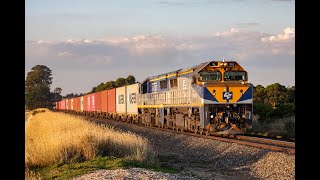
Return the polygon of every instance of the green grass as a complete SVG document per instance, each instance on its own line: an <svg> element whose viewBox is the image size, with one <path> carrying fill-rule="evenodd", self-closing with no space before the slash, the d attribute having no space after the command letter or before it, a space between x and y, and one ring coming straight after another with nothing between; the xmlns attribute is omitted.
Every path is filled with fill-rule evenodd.
<svg viewBox="0 0 320 180"><path fill-rule="evenodd" d="M113 169L124 168L137 167L168 173L176 173L176 170L172 168L162 167L158 165L148 165L144 163L136 161L128 160L122 158L108 157L98 157L91 160L82 162L75 162L78 160L71 161L70 163L66 164L62 162L58 163L45 167L29 167L29 170L39 175L43 180L50 179L70 179L73 177L88 173L95 170L104 169Z"/></svg>

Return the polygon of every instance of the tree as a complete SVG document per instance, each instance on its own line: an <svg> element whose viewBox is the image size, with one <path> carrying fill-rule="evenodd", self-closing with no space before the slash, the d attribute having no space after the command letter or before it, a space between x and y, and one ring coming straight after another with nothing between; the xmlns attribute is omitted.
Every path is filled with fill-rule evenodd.
<svg viewBox="0 0 320 180"><path fill-rule="evenodd" d="M293 103L283 103L285 104L281 104L270 113L269 116L270 119L277 119L282 118L291 117L295 115L295 107Z"/></svg>
<svg viewBox="0 0 320 180"><path fill-rule="evenodd" d="M265 89L262 85L256 85L258 86L254 87L254 91L253 98L254 103L265 103L266 98L266 94Z"/></svg>
<svg viewBox="0 0 320 180"><path fill-rule="evenodd" d="M74 93L69 93L71 94L67 94L66 96L63 97L66 98L71 98L75 97Z"/></svg>
<svg viewBox="0 0 320 180"><path fill-rule="evenodd" d="M272 113L273 109L270 105L259 103L254 103L253 106L254 106L253 109L253 113L259 115L258 121L261 122L266 122L267 119L269 119L269 115Z"/></svg>
<svg viewBox="0 0 320 180"><path fill-rule="evenodd" d="M278 83L273 83L275 84L268 85L265 89L268 101L273 107L275 107L285 102L287 98L287 90L285 86L281 85Z"/></svg>
<svg viewBox="0 0 320 180"><path fill-rule="evenodd" d="M56 87L54 90L54 95L52 96L54 96L53 100L54 102L61 101L62 100L62 96L60 95L62 90L60 87Z"/></svg>
<svg viewBox="0 0 320 180"><path fill-rule="evenodd" d="M131 75L129 75L126 80L126 84L128 85L136 83L135 82L135 77Z"/></svg>
<svg viewBox="0 0 320 180"><path fill-rule="evenodd" d="M118 78L115 82L116 87L120 87L125 85L126 81L126 79L122 78Z"/></svg>
<svg viewBox="0 0 320 180"><path fill-rule="evenodd" d="M25 82L25 102L26 108L32 110L32 109L41 108L52 108L53 105L52 100L52 96L50 92L50 88L52 81L52 71L47 67L43 65L37 65L33 67L32 67L30 72L28 72Z"/></svg>
<svg viewBox="0 0 320 180"><path fill-rule="evenodd" d="M115 88L116 86L114 81L108 81L107 83L106 81L105 87L106 85L106 89L109 89L107 90Z"/></svg>
<svg viewBox="0 0 320 180"><path fill-rule="evenodd" d="M291 86L293 87L288 87L287 90L287 96L288 94L286 102L289 103L295 103L295 86Z"/></svg>
<svg viewBox="0 0 320 180"><path fill-rule="evenodd" d="M106 85L103 83L99 83L101 84L97 86L95 90L95 92L99 92L105 90L106 90Z"/></svg>
<svg viewBox="0 0 320 180"><path fill-rule="evenodd" d="M57 94L61 94L62 90L62 88L58 87L57 86L54 90L54 93Z"/></svg>
<svg viewBox="0 0 320 180"><path fill-rule="evenodd" d="M93 87L91 91L86 94L88 94L96 92L96 88L98 87Z"/></svg>

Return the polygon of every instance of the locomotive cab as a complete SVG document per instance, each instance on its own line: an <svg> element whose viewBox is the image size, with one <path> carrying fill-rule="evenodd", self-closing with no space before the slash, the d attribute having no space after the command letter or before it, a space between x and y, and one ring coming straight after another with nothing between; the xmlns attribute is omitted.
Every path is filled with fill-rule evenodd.
<svg viewBox="0 0 320 180"><path fill-rule="evenodd" d="M205 111L204 122L208 117L206 128L215 134L241 134L252 127L252 88L248 84L248 78L247 73L237 62L226 62L217 62L211 63L196 74L197 80L197 84L203 87L204 91L204 103Z"/></svg>

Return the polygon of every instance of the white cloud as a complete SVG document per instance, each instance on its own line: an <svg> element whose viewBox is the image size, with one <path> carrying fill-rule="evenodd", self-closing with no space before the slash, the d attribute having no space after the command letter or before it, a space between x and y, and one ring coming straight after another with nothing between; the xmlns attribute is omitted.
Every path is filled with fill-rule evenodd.
<svg viewBox="0 0 320 180"><path fill-rule="evenodd" d="M239 29L235 28L231 28L229 31L219 32L215 33L214 36L229 36L239 32Z"/></svg>
<svg viewBox="0 0 320 180"><path fill-rule="evenodd" d="M178 50L200 50L205 48L206 46L205 44L197 43L182 43L177 45L174 47Z"/></svg>
<svg viewBox="0 0 320 180"><path fill-rule="evenodd" d="M284 28L284 32L283 34L279 34L274 36L274 35L267 37L265 37L261 38L261 41L264 42L276 42L289 41L294 39L295 37L295 29L288 27L285 30Z"/></svg>
<svg viewBox="0 0 320 180"><path fill-rule="evenodd" d="M35 43L40 44L46 44L50 43L50 41L40 40L39 40Z"/></svg>
<svg viewBox="0 0 320 180"><path fill-rule="evenodd" d="M92 41L88 39L84 39L83 42L86 43L92 43Z"/></svg>
<svg viewBox="0 0 320 180"><path fill-rule="evenodd" d="M72 54L70 52L66 51L58 53L58 56L72 56Z"/></svg>

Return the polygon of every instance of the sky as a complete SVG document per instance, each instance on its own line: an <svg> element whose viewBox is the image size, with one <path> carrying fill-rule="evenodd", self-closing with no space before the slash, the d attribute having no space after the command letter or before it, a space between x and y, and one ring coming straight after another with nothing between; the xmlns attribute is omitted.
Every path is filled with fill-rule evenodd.
<svg viewBox="0 0 320 180"><path fill-rule="evenodd" d="M49 67L52 71L53 82L51 86L51 90L57 87L62 88L62 95L88 92L101 83L132 75L140 82L148 77L180 69L187 68L205 62L213 60L220 61L224 59L238 62L248 73L249 82L256 86L260 84L265 87L273 83L279 83L287 87L295 85L295 0L169 0L57 0L25 0L25 77L32 67L39 64Z"/></svg>

